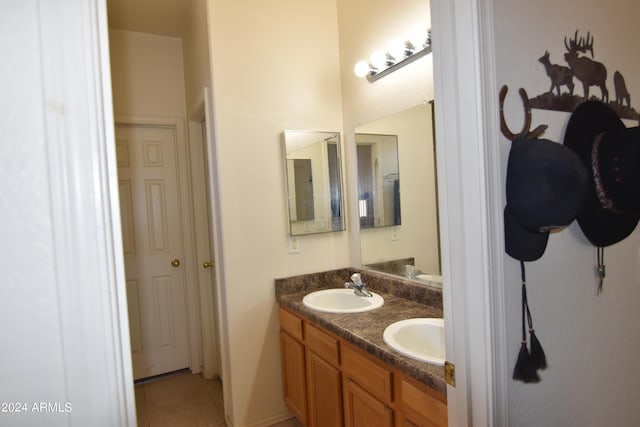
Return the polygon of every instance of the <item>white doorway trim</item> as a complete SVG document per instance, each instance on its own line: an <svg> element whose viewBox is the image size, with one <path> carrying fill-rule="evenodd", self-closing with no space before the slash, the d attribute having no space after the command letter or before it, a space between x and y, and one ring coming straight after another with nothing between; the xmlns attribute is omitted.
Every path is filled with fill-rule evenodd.
<svg viewBox="0 0 640 427"><path fill-rule="evenodd" d="M496 105L493 28L491 1L467 0L433 0L431 4L433 37L435 110L438 147L438 163L443 270L444 287L443 292L447 359L456 365L456 387L447 386L449 424L457 426L487 426L502 425L507 407L505 394L506 368L504 357L504 313L502 301L502 242L500 157L496 145Z"/></svg>
<svg viewBox="0 0 640 427"><path fill-rule="evenodd" d="M208 126L206 118L204 97L207 89L203 89L202 95L197 101L195 106L189 110L188 132L190 141L191 172L194 210L193 214L195 229L199 231L194 236L198 264L200 299L200 309L202 332L202 375L207 379L218 377L222 378L220 337L218 314L218 296L220 292L217 286L217 277L216 273L218 266L215 261L213 223L212 209L216 204L211 202L213 196L207 176L214 171L209 166L208 152L212 149L208 131L203 128ZM214 265L207 270L201 265L206 260Z"/></svg>
<svg viewBox="0 0 640 427"><path fill-rule="evenodd" d="M215 267L216 302L217 327L220 350L220 369L223 391L224 414L225 420L229 425L233 425L233 405L232 382L230 376L230 364L229 341L227 322L228 316L226 300L223 244L224 238L221 213L219 207L219 165L216 141L216 128L214 123L213 94L206 86L203 90L204 106L204 114L206 126L207 164L209 168L208 175L208 185L211 221L211 250L214 255Z"/></svg>
<svg viewBox="0 0 640 427"><path fill-rule="evenodd" d="M40 230L43 236L51 235L51 259L33 260L54 272L54 276L39 275L43 283L54 288L57 298L49 303L56 306L59 316L43 317L41 313L32 313L33 322L55 322L60 335L51 337L51 353L60 351L63 364L49 364L50 373L63 375L64 381L49 397L51 401L74 402L72 411L57 419L35 413L44 424L91 425L99 418L104 425L136 426L136 416L121 235L110 72L106 0L71 0L62 2L39 1L10 6L25 13L20 17L28 19L14 24L37 30L38 44L12 35L8 55L31 59L34 68L10 83L34 96L27 98L31 111L13 117L25 126L33 126L41 135L48 167L41 172L42 193L34 196L49 198L50 212L36 213L49 224ZM24 100L6 99L6 103L12 102L24 107ZM15 349L28 355L29 347ZM40 353L40 358L48 359L50 354Z"/></svg>
<svg viewBox="0 0 640 427"><path fill-rule="evenodd" d="M197 262L193 235L193 224L191 212L193 208L189 157L190 149L183 118L170 117L122 116L115 116L115 123L125 125L171 127L175 129L177 148L177 159L179 183L179 190L181 221L180 227L183 238L184 249L183 258L187 311L190 368L193 374L200 373L202 369L202 351L199 298L199 292L197 284Z"/></svg>

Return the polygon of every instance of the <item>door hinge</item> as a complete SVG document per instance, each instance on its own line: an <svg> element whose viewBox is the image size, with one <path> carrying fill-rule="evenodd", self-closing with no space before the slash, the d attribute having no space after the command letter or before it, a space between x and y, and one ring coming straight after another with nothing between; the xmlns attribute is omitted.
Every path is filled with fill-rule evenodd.
<svg viewBox="0 0 640 427"><path fill-rule="evenodd" d="M455 387L456 386L455 381L455 364L451 363L452 362L445 361L445 380L447 384L453 387Z"/></svg>

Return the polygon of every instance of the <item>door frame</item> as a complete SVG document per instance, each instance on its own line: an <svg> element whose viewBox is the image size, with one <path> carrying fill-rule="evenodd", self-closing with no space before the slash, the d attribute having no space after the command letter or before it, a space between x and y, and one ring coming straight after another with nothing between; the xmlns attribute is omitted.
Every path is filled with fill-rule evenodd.
<svg viewBox="0 0 640 427"><path fill-rule="evenodd" d="M213 119L207 116L205 102L208 92L206 87L204 87L194 106L189 110L188 119L188 132L190 144L191 168L195 226L198 230L203 227L207 229L206 242L197 237L203 233L194 235L198 265L204 261L203 253L207 254L213 263L213 270L208 280L198 266L199 287L205 295L201 295L200 301L202 336L202 373L205 378L209 379L217 376L223 379L222 362L222 350L220 336L220 327L222 321L219 315L219 296L221 292L218 285L218 263L216 252L214 225L216 202L216 195L206 177L215 173L214 168L209 164L210 160L208 154L213 148L212 139L209 135L210 129L208 121ZM206 205L199 202L195 195L200 192L206 195ZM211 293L207 292L207 282L212 283ZM203 130L203 123L207 130Z"/></svg>
<svg viewBox="0 0 640 427"><path fill-rule="evenodd" d="M211 89L205 86L202 92L206 127L207 163L209 170L207 188L209 193L210 215L212 229L210 229L212 249L215 265L216 306L218 341L220 348L220 370L223 393L224 417L229 426L233 424L231 416L233 412L233 398L230 361L228 317L226 298L225 269L223 246L224 236L222 224L222 215L219 208L220 204L220 178L218 174L220 167L218 148L216 141L217 137L213 111L213 93Z"/></svg>
<svg viewBox="0 0 640 427"><path fill-rule="evenodd" d="M198 280L197 270L198 264L196 256L195 240L194 236L192 187L191 182L190 147L183 118L174 117L164 117L119 115L115 116L114 125L173 128L176 136L177 174L181 221L180 229L183 239L183 249L182 260L185 288L185 299L187 306L187 317L189 368L193 374L200 373L202 369L202 347L200 317Z"/></svg>
<svg viewBox="0 0 640 427"><path fill-rule="evenodd" d="M440 217L444 289L443 294L447 359L455 364L455 386L447 385L449 424L457 426L505 426L508 419L507 366L505 339L504 270L504 250L502 224L503 191L502 162L498 142L497 91L492 0L435 0L430 3L434 39L433 48L436 139L440 141L437 152Z"/></svg>
<svg viewBox="0 0 640 427"><path fill-rule="evenodd" d="M61 158L79 169L52 168L50 176L62 190L52 198L55 230L67 231L61 236L74 236L76 240L59 238L56 257L61 277L57 284L62 301L73 301L77 310L62 310L61 321L66 326L64 367L68 396L81 396L87 409L79 408L69 415L77 425L95 417L95 407L117 419L119 425L136 425L122 253L117 190L106 0L72 1L59 3L39 2L39 17L46 48L38 51L49 71L44 83L47 107L47 139L51 166L59 165ZM444 308L447 327L447 353L456 362L458 386L448 388L450 425L501 425L507 408L504 366L504 308L500 298L504 284L499 272L503 257L501 219L494 210L502 203L499 189L500 161L495 144L482 145L497 135L496 116L496 71L493 66L492 0L434 0L432 4L437 139L441 141L438 157L439 178L439 193L446 205L441 207L441 216L443 231L443 275L448 286L444 289ZM96 221L96 237L68 218ZM84 318L96 321L97 327L89 330L87 321L77 322L78 312L87 313ZM217 276L224 277L222 254L216 252ZM83 145L68 143L69 136L82 136ZM77 118L79 110L89 116L89 120ZM216 222L217 244L223 238ZM224 343L228 342L224 328L219 325ZM69 200L60 200L66 194L75 195ZM104 362L97 371L95 360ZM223 374L227 363L223 352ZM183 124L178 136L184 138ZM226 318L224 307L219 316ZM63 26L67 31L54 31Z"/></svg>

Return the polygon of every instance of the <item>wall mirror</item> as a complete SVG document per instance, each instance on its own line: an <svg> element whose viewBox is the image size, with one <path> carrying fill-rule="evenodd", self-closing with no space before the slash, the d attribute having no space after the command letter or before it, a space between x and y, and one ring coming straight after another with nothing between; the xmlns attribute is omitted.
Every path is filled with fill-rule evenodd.
<svg viewBox="0 0 640 427"><path fill-rule="evenodd" d="M393 135L396 140L398 165L398 178L402 175L402 196L399 200L398 210L403 214L401 223L384 228L376 227L369 228L363 227L360 231L360 238L363 267L383 272L437 283L441 281L440 254L439 242L435 147L433 127L433 103L424 103L361 126L356 129L356 135Z"/></svg>
<svg viewBox="0 0 640 427"><path fill-rule="evenodd" d="M392 135L356 133L355 137L357 153L358 189L358 203L360 223L360 228L396 226L401 224L400 184L398 160L398 139L396 135Z"/></svg>
<svg viewBox="0 0 640 427"><path fill-rule="evenodd" d="M340 153L340 134L336 132L285 130L283 136L286 188L288 206L289 234L292 236L345 230L344 221L342 189L342 179Z"/></svg>

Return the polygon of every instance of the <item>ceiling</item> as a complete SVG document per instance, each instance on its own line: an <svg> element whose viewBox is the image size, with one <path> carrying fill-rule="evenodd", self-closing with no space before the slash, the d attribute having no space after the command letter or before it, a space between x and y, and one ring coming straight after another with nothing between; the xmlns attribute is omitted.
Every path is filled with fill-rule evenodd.
<svg viewBox="0 0 640 427"><path fill-rule="evenodd" d="M183 35L184 26L186 21L187 13L191 0L107 0L107 5L109 20L109 27L117 29L162 35L164 36L179 37Z"/></svg>

